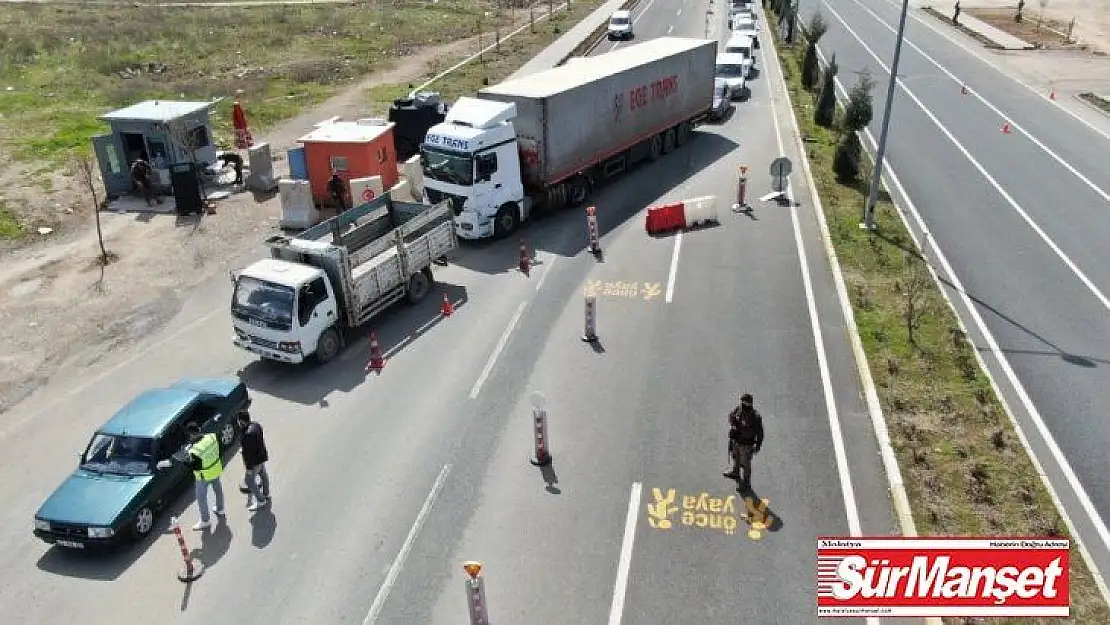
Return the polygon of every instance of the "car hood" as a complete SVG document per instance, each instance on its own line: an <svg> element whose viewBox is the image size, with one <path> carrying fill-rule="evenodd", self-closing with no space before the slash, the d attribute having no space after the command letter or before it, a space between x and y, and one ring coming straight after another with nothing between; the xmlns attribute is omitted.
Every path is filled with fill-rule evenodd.
<svg viewBox="0 0 1110 625"><path fill-rule="evenodd" d="M133 476L93 473L78 469L61 484L38 510L35 517L54 522L98 526L109 526L115 521L128 505L153 479L151 475Z"/></svg>

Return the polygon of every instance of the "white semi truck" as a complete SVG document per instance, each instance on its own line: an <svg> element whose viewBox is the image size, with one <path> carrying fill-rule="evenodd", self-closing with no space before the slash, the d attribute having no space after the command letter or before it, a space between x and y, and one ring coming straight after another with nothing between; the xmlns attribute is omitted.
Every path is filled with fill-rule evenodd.
<svg viewBox="0 0 1110 625"><path fill-rule="evenodd" d="M716 42L711 40L662 37L481 89L476 98L463 97L449 110L444 122L430 128L421 147L425 201L432 203L448 200L452 203L458 236L465 239L508 236L538 208L556 209L584 203L596 182L620 173L639 160L656 160L687 142L694 127L707 117L713 102Z"/></svg>
<svg viewBox="0 0 1110 625"><path fill-rule="evenodd" d="M292 237L277 235L266 240L272 256L231 275L234 285L231 309L236 345L265 359L297 364L313 356L320 364L331 360L343 349L350 330L360 327L372 317L403 298L414 305L426 297L433 281L431 266L459 246L449 202L430 205L393 201L388 192L370 203L345 212Z"/></svg>

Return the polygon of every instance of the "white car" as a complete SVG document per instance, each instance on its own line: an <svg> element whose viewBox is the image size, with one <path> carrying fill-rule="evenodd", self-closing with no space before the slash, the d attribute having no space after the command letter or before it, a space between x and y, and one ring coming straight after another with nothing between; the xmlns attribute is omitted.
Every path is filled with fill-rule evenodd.
<svg viewBox="0 0 1110 625"><path fill-rule="evenodd" d="M715 71L715 78L719 81L727 84L733 97L739 97L745 100L749 94L746 82L745 60L742 54L718 54L716 58Z"/></svg>
<svg viewBox="0 0 1110 625"><path fill-rule="evenodd" d="M631 14L629 10L621 10L613 13L609 21L608 28L608 40L621 40L633 38L633 26Z"/></svg>
<svg viewBox="0 0 1110 625"><path fill-rule="evenodd" d="M759 41L758 36L760 28L757 22L753 19L738 15L732 21L730 27L733 33L737 33L749 35L754 41L754 48L759 49Z"/></svg>
<svg viewBox="0 0 1110 625"><path fill-rule="evenodd" d="M727 42L724 50L724 54L735 54L742 55L744 59L743 67L745 79L751 79L751 70L755 65L755 59L754 48L755 42L754 38L747 34L734 32Z"/></svg>

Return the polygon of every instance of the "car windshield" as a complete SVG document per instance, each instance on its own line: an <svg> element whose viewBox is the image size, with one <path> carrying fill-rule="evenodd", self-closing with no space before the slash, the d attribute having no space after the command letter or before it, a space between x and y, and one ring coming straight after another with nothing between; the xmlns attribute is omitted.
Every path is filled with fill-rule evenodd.
<svg viewBox="0 0 1110 625"><path fill-rule="evenodd" d="M610 24L619 26L628 24L630 20L625 17L613 17Z"/></svg>
<svg viewBox="0 0 1110 625"><path fill-rule="evenodd" d="M441 151L424 147L421 154L421 159L424 176L437 181L466 186L471 185L473 180L473 160L471 156Z"/></svg>
<svg viewBox="0 0 1110 625"><path fill-rule="evenodd" d="M233 298L233 307L234 311L248 316L288 327L292 321L292 317L295 293L292 287L275 284L247 276L240 276L237 281Z"/></svg>
<svg viewBox="0 0 1110 625"><path fill-rule="evenodd" d="M716 66L716 75L726 77L738 77L742 75L742 66L738 64L720 64Z"/></svg>
<svg viewBox="0 0 1110 625"><path fill-rule="evenodd" d="M83 456L82 469L98 473L109 473L127 475L142 475L151 473L153 458L153 440L149 438L96 433L92 438Z"/></svg>

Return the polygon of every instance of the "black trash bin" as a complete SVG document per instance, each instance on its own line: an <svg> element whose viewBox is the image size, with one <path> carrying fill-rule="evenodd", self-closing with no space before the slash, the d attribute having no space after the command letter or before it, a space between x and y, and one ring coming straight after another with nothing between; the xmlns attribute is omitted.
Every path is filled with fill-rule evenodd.
<svg viewBox="0 0 1110 625"><path fill-rule="evenodd" d="M389 110L388 121L395 123L394 138L398 161L404 161L417 154L428 130L445 119L445 112L439 94L434 92L417 92L410 98L396 99Z"/></svg>
<svg viewBox="0 0 1110 625"><path fill-rule="evenodd" d="M172 186L176 205L176 213L180 215L201 214L204 206L201 187L201 178L195 164L190 162L173 164L170 169Z"/></svg>

